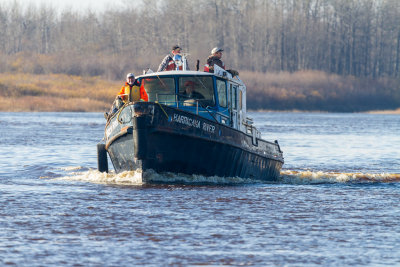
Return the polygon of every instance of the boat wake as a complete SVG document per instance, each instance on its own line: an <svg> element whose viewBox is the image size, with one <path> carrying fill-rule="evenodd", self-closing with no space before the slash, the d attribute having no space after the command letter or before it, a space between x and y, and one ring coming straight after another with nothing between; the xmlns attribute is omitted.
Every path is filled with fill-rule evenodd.
<svg viewBox="0 0 400 267"><path fill-rule="evenodd" d="M77 167L72 167L68 168L64 168L64 171L68 173L64 176L58 177L51 180L72 181L76 181L92 183L99 184L127 185L142 185L142 177L141 172L137 171L128 171L117 174L113 172L105 173L100 172L96 169L90 169L88 170L83 168Z"/></svg>
<svg viewBox="0 0 400 267"><path fill-rule="evenodd" d="M169 173L158 173L152 170L148 170L144 172L138 170L134 171L126 171L116 174L115 172L103 173L93 169L86 170L79 167L70 167L63 170L69 173L65 176L59 177L52 179L53 180L79 181L100 184L127 185L139 185L151 183L180 184L204 184L225 185L248 184L261 183L261 181L256 181L253 179L248 179L237 177L223 177L213 176L193 175Z"/></svg>
<svg viewBox="0 0 400 267"><path fill-rule="evenodd" d="M117 174L114 172L102 173L94 169L88 169L80 167L71 167L62 169L68 174L61 177L57 177L52 179L53 180L79 181L100 184L127 185L141 185L150 183L181 184L195 184L230 185L246 185L251 184L272 183L253 179L247 179L236 177L227 177L192 175L169 173L157 173L151 170L143 172L139 171L127 171ZM400 174L380 173L381 174L363 173L329 172L317 171L304 171L282 170L278 181L273 184L316 184L339 183L395 183L400 182Z"/></svg>
<svg viewBox="0 0 400 267"><path fill-rule="evenodd" d="M282 170L280 174L280 183L291 184L309 184L332 183L391 183L400 182L400 174L382 173L377 174L369 173L357 173L335 172L311 171L302 171Z"/></svg>

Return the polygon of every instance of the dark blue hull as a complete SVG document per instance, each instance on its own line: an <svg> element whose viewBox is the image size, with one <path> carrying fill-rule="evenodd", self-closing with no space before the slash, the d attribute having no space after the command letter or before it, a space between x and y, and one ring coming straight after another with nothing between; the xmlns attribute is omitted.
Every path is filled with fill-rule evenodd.
<svg viewBox="0 0 400 267"><path fill-rule="evenodd" d="M124 171L140 169L144 170L152 169L158 172L169 172L189 174L198 174L206 176L238 177L269 181L275 181L279 176L283 161L282 153L278 145L261 139L254 140L251 136L229 127L194 114L173 108L153 103L137 103L126 108L119 116L115 116L112 120L120 120L119 124L108 132L114 132L108 136L106 147L114 167L117 173Z"/></svg>

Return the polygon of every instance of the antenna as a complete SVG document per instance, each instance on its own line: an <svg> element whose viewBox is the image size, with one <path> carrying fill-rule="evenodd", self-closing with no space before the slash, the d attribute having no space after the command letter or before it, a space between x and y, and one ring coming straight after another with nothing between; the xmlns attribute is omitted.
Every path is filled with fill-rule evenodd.
<svg viewBox="0 0 400 267"><path fill-rule="evenodd" d="M182 70L187 70L187 62L186 57L191 54L187 53L181 53L182 55Z"/></svg>
<svg viewBox="0 0 400 267"><path fill-rule="evenodd" d="M186 64L187 60L186 62L186 57L184 54L182 57L182 64L183 62L182 66L183 64L182 70L186 70L187 68Z"/></svg>

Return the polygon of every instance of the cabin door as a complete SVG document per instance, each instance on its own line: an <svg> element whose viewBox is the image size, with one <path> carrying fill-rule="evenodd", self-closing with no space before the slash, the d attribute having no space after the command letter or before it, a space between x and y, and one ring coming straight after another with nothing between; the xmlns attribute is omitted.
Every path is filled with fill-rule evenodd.
<svg viewBox="0 0 400 267"><path fill-rule="evenodd" d="M231 115L232 127L236 129L238 129L238 101L237 92L238 94L237 86L231 84L230 87L230 95L231 111Z"/></svg>

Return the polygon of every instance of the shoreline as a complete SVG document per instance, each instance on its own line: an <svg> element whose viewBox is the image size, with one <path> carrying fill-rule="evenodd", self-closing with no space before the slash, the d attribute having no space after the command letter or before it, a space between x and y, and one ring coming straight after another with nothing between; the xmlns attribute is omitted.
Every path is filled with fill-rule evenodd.
<svg viewBox="0 0 400 267"><path fill-rule="evenodd" d="M373 110L361 112L337 112L318 110L320 111L306 110L300 110L296 109L290 110L271 110L265 109L267 110L262 109L252 110L252 109L247 111L250 112L270 112L293 113L356 113L375 114L385 114L396 115L400 114L400 108L399 108L395 110Z"/></svg>
<svg viewBox="0 0 400 267"><path fill-rule="evenodd" d="M248 110L248 112L259 112L282 113L350 113L371 114L375 114L396 115L400 115L400 108L399 108L395 110L374 110L362 112L338 112L320 111L294 110ZM102 110L93 110L73 109L69 110L65 109L61 110L52 110L51 108L39 110L19 108L19 109L10 110L8 111L0 109L0 113L21 113L28 112L37 113L44 112L42 113L63 112L68 112L75 113L73 112L80 113L78 112L87 113L102 113L108 110L106 108L101 111Z"/></svg>
<svg viewBox="0 0 400 267"><path fill-rule="evenodd" d="M64 74L42 74L38 75L27 73L19 73L0 73L0 111L5 112L101 112L108 111L121 87L122 81L109 80L101 77L76 76ZM379 114L400 114L400 92L387 89L387 94L392 92L392 97L395 101L390 108L381 110L385 99L374 102L374 93L368 98L371 102L369 106L359 106L359 99L355 96L349 100L344 97L348 94L345 84L352 85L352 80L345 79L346 83L335 92L336 98L332 99L331 95L327 93L332 85L328 83L329 79L322 74L311 72L287 76L287 74L270 74L268 79L258 73L243 72L245 78L254 83L247 85L248 91L254 93L253 97L247 97L248 112L279 112L302 113L356 113ZM316 87L316 84L307 81L311 79L321 82L327 87ZM280 75L285 75L286 83L281 84ZM292 86L300 81L299 88Z"/></svg>
<svg viewBox="0 0 400 267"><path fill-rule="evenodd" d="M400 113L400 108L399 108L395 110L376 110L365 112L363 113L374 114L384 114L399 115Z"/></svg>

